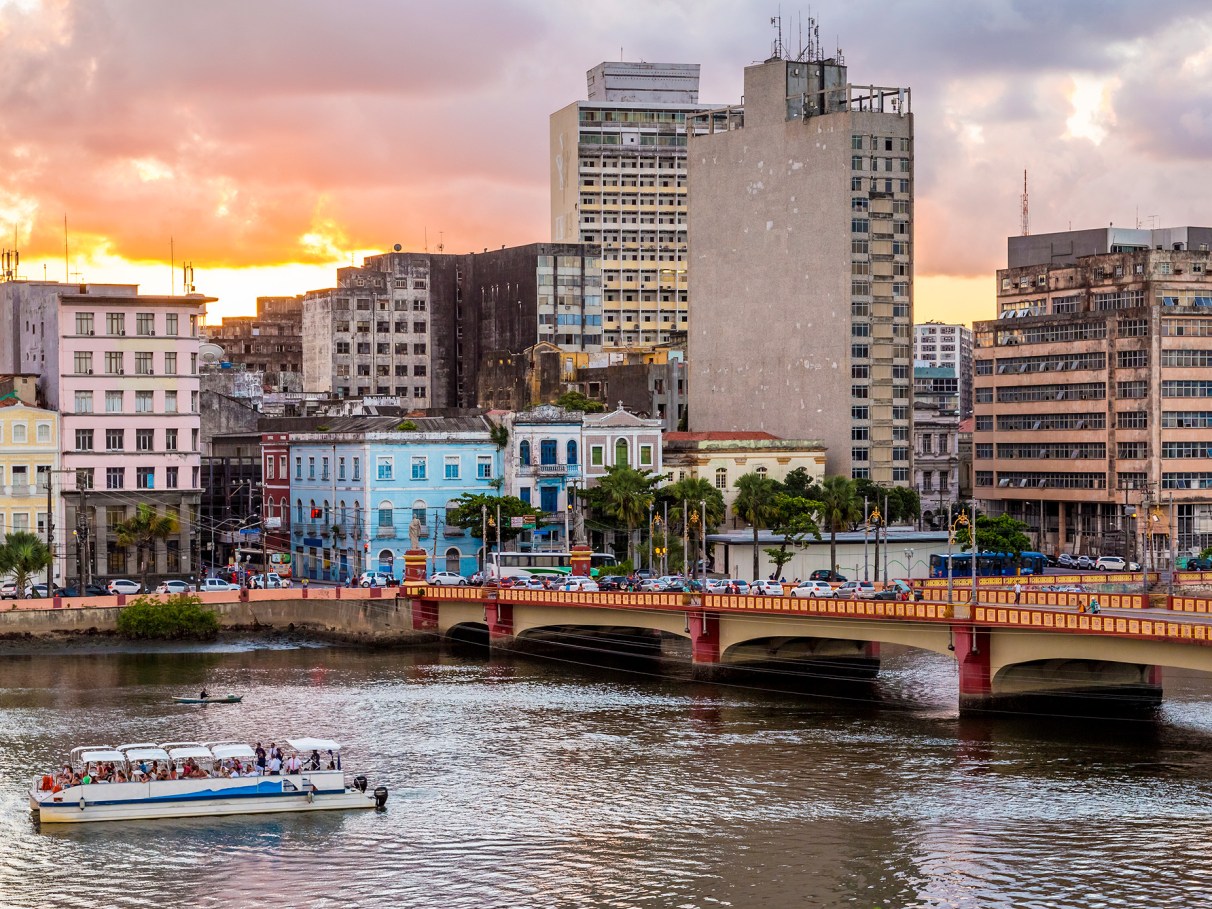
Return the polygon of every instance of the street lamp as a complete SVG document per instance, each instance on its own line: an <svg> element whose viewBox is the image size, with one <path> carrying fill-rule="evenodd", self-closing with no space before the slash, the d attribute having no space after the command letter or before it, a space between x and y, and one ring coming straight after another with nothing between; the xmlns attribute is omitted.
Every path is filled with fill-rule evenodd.
<svg viewBox="0 0 1212 909"><path fill-rule="evenodd" d="M912 566L912 560L915 550L912 548L907 548L903 550L906 558L906 571L909 579L912 579L913 575Z"/></svg>
<svg viewBox="0 0 1212 909"><path fill-rule="evenodd" d="M701 517L700 520L701 544L700 550L701 560L701 592L706 594L706 576L707 570L706 547L706 525L707 517L705 500L700 500Z"/></svg>
<svg viewBox="0 0 1212 909"><path fill-rule="evenodd" d="M653 516L654 504L651 498L648 502L649 544L649 552L648 567L650 572L652 572L653 566L654 542L653 540L654 524L654 518Z"/></svg>
<svg viewBox="0 0 1212 909"><path fill-rule="evenodd" d="M947 576L948 586L948 602L953 602L953 570L952 547L959 528L969 526L968 516L962 511L952 522L950 518L950 509L948 509L949 528L948 545L948 572ZM975 552L972 556L975 560Z"/></svg>

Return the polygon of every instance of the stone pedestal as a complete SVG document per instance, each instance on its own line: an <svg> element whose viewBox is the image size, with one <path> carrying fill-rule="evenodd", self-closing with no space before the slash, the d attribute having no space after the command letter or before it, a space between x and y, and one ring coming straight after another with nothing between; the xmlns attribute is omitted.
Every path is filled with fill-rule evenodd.
<svg viewBox="0 0 1212 909"><path fill-rule="evenodd" d="M578 545L571 548L571 575L585 577L589 577L591 573L591 561L592 551L591 547L584 545Z"/></svg>
<svg viewBox="0 0 1212 909"><path fill-rule="evenodd" d="M425 550L411 549L404 554L404 572L401 586L414 588L424 586L427 579L427 567L428 559Z"/></svg>

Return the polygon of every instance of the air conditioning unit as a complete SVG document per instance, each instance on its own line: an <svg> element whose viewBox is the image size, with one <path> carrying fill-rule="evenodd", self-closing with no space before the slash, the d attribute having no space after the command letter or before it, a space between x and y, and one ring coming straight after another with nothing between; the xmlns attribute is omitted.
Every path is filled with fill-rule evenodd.
<svg viewBox="0 0 1212 909"><path fill-rule="evenodd" d="M95 336L95 330L91 329L87 331L87 335L90 336Z"/></svg>
<svg viewBox="0 0 1212 909"><path fill-rule="evenodd" d="M124 375L124 368L120 368L116 371L118 375Z"/></svg>
<svg viewBox="0 0 1212 909"><path fill-rule="evenodd" d="M89 368L84 371L88 375L93 375L93 368Z"/></svg>
<svg viewBox="0 0 1212 909"><path fill-rule="evenodd" d="M119 334L120 336L124 336L126 335L126 331L124 330L120 330Z"/></svg>
<svg viewBox="0 0 1212 909"><path fill-rule="evenodd" d="M155 375L154 370L150 369L149 369L146 374L149 375Z"/></svg>
<svg viewBox="0 0 1212 909"><path fill-rule="evenodd" d="M156 334L155 330L153 329L149 331L149 335L151 336L155 336Z"/></svg>

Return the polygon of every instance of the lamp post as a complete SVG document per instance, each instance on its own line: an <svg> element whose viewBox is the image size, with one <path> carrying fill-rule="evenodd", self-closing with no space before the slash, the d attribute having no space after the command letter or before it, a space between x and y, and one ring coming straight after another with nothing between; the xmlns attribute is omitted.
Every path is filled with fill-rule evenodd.
<svg viewBox="0 0 1212 909"><path fill-rule="evenodd" d="M648 568L651 574L653 567L654 544L653 540L654 524L654 518L653 516L654 504L651 498L648 502L649 543L648 562Z"/></svg>
<svg viewBox="0 0 1212 909"><path fill-rule="evenodd" d="M486 503L481 505L481 518L482 528L481 539L482 543L480 553L480 569L481 575L485 573L487 558L487 526L488 528L487 507Z"/></svg>
<svg viewBox="0 0 1212 909"><path fill-rule="evenodd" d="M953 602L953 580L952 547L956 534L959 528L969 526L969 521L967 515L962 511L956 516L955 521L949 524L948 551L948 601ZM948 508L948 517L950 521L950 508ZM975 559L975 551L972 558Z"/></svg>
<svg viewBox="0 0 1212 909"><path fill-rule="evenodd" d="M903 550L906 558L906 571L909 579L912 579L913 575L912 566L912 558L914 554L914 548L907 548Z"/></svg>
<svg viewBox="0 0 1212 909"><path fill-rule="evenodd" d="M863 513L865 517L864 524L864 557L863 578L864 582L869 580L868 562L868 541L870 525L870 518L868 517L868 501L866 496L864 496Z"/></svg>
<svg viewBox="0 0 1212 909"><path fill-rule="evenodd" d="M705 500L700 500L700 506L701 514L700 521L701 543L700 553L701 559L701 592L706 594L706 579L707 569L706 546L706 504Z"/></svg>

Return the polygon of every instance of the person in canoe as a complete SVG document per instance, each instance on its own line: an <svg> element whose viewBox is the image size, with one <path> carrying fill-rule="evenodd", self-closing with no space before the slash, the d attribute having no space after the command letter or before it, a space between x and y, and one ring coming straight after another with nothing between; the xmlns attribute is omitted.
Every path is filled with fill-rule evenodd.
<svg viewBox="0 0 1212 909"><path fill-rule="evenodd" d="M209 696L207 691L204 686L201 691L199 696L201 700L206 700Z"/></svg>

